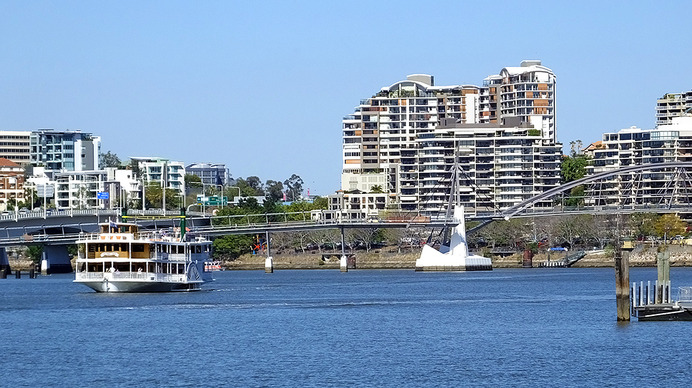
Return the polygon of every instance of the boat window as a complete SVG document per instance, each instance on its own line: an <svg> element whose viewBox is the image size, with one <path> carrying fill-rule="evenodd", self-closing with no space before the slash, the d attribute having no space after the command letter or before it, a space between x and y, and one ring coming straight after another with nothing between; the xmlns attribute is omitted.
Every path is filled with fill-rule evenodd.
<svg viewBox="0 0 692 388"><path fill-rule="evenodd" d="M112 251L112 245L110 244L106 244L105 247L106 248L105 251L110 252Z"/></svg>
<svg viewBox="0 0 692 388"><path fill-rule="evenodd" d="M133 244L132 247L132 251L135 252L144 252L144 244Z"/></svg>
<svg viewBox="0 0 692 388"><path fill-rule="evenodd" d="M180 245L178 247L177 253L178 251L178 254L184 254L184 246Z"/></svg>
<svg viewBox="0 0 692 388"><path fill-rule="evenodd" d="M202 247L198 245L197 247L196 245L196 253L201 253L202 251L201 249Z"/></svg>
<svg viewBox="0 0 692 388"><path fill-rule="evenodd" d="M88 247L88 251L90 252L94 252L96 251L96 247L98 246L93 245L89 245Z"/></svg>

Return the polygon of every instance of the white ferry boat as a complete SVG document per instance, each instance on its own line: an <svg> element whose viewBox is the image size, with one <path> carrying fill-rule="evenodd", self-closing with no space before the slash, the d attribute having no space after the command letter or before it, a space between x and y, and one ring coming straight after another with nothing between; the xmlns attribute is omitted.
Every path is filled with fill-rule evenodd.
<svg viewBox="0 0 692 388"><path fill-rule="evenodd" d="M99 225L99 233L89 235L78 241L78 257L76 261L76 273L74 282L83 284L99 292L159 292L199 290L204 282L212 280L211 271L205 270L205 262L209 261L212 245L211 241L200 237L194 237L185 234L183 224L180 232L139 232L137 224L108 222Z"/></svg>

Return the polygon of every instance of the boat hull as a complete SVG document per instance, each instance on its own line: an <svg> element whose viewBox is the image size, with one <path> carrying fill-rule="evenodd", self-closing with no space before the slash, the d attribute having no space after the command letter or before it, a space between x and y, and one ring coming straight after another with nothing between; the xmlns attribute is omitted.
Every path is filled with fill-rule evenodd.
<svg viewBox="0 0 692 388"><path fill-rule="evenodd" d="M157 282L135 281L130 280L126 281L111 281L104 279L100 281L95 280L83 281L76 280L73 282L83 284L97 292L108 293L137 293L160 292L185 291L196 291L201 289L202 282L188 282L184 283L176 282Z"/></svg>

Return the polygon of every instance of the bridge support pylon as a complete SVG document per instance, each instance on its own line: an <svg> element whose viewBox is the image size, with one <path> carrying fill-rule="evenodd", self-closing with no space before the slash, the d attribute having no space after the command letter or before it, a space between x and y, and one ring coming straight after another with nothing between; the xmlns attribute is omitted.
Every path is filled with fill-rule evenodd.
<svg viewBox="0 0 692 388"><path fill-rule="evenodd" d="M43 250L41 264L41 274L64 273L69 273L73 271L66 245L44 245Z"/></svg>
<svg viewBox="0 0 692 388"><path fill-rule="evenodd" d="M6 248L2 247L4 248L0 248L0 272L5 274L5 277L11 273L11 269L7 253Z"/></svg>
<svg viewBox="0 0 692 388"><path fill-rule="evenodd" d="M266 231L266 248L267 256L265 260L265 273L273 273L274 269L273 262L273 257L271 256L270 249L270 233Z"/></svg>
<svg viewBox="0 0 692 388"><path fill-rule="evenodd" d="M348 272L348 261L345 252L345 231L343 227L340 228L341 236L341 248L340 267L340 271L343 272Z"/></svg>
<svg viewBox="0 0 692 388"><path fill-rule="evenodd" d="M265 273L273 273L273 258L270 256L265 259Z"/></svg>

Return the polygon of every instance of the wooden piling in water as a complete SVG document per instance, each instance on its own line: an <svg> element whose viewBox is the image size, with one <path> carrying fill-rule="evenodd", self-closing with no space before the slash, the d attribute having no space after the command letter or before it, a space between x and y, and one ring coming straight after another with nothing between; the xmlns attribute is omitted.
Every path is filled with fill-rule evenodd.
<svg viewBox="0 0 692 388"><path fill-rule="evenodd" d="M630 321L630 297L629 274L629 252L624 252L620 249L615 249L615 264L616 286L617 321Z"/></svg>

